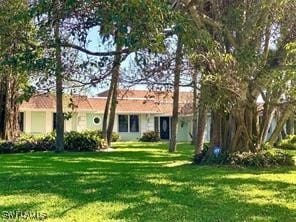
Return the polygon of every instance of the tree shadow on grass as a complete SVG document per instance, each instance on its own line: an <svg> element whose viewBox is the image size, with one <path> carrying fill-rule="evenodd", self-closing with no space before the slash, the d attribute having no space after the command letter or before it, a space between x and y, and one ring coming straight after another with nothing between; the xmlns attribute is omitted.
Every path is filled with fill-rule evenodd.
<svg viewBox="0 0 296 222"><path fill-rule="evenodd" d="M117 211L110 215L110 219L132 221L249 221L253 220L284 221L293 221L296 217L295 212L286 205L292 205L296 187L291 183L277 180L273 181L260 178L260 174L285 173L291 173L293 169L273 170L239 169L220 167L198 167L191 165L187 165L172 167L167 167L168 162L189 160L188 149L180 154L170 155L158 150L140 150L106 153L68 153L60 155L50 154L32 154L5 156L0 157L2 164L0 168L0 197L15 195L29 194L37 197L30 202L33 204L8 204L1 206L0 210L19 208L32 210L37 208L37 204L47 202L38 198L42 194L54 195L67 200L66 204L49 215L50 218L62 218L66 215L73 213L87 205L98 202L102 204L119 203L128 207ZM249 194L254 189L264 192L271 192L272 196L261 196ZM244 178L245 174L249 178Z"/></svg>

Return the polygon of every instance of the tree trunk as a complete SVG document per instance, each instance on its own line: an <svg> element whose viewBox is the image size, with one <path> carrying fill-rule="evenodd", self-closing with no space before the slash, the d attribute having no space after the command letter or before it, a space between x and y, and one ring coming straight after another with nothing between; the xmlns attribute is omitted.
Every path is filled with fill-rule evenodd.
<svg viewBox="0 0 296 222"><path fill-rule="evenodd" d="M112 73L111 85L110 88L112 87L111 97L110 112L108 124L107 133L107 144L109 148L111 145L112 139L112 135L115 119L116 110L117 104L117 90L119 78L120 71L121 57L122 57L121 54L116 54L118 55L115 55L113 64ZM117 51L119 51L122 49L121 48L117 46Z"/></svg>
<svg viewBox="0 0 296 222"><path fill-rule="evenodd" d="M176 146L176 141L178 124L179 104L179 93L180 77L181 73L182 57L182 39L180 35L179 35L176 52L175 64L174 77L174 85L173 104L173 112L172 116L171 133L171 137L169 147L169 152L176 152L177 147Z"/></svg>
<svg viewBox="0 0 296 222"><path fill-rule="evenodd" d="M55 61L56 91L56 152L63 152L64 150L64 124L63 103L63 86L62 65L61 47L60 30L60 6L61 4L59 0L55 0L54 2L53 0L54 12L54 29L55 51Z"/></svg>
<svg viewBox="0 0 296 222"><path fill-rule="evenodd" d="M275 112L274 108L269 105L266 102L263 107L264 107L264 109L262 119L260 126L260 130L257 142L257 149L261 147L264 142L266 141L269 128L270 128L271 123L274 116L274 112Z"/></svg>
<svg viewBox="0 0 296 222"><path fill-rule="evenodd" d="M0 130L1 138L7 140L12 140L16 139L19 135L20 134L19 125L19 104L17 103L18 93L18 82L17 75L12 74L12 69L6 72L8 73L4 75L3 74L0 85L1 85L0 94L0 124L1 128Z"/></svg>
<svg viewBox="0 0 296 222"><path fill-rule="evenodd" d="M206 129L207 113L207 109L205 104L201 101L202 97L200 97L198 116L198 125L196 138L197 144L196 142L195 150L195 154L199 154L203 150L205 133L206 133Z"/></svg>
<svg viewBox="0 0 296 222"><path fill-rule="evenodd" d="M221 133L221 116L215 111L213 111L212 114L212 123L211 138L211 142L210 140L211 147L217 146L221 147L222 134Z"/></svg>
<svg viewBox="0 0 296 222"><path fill-rule="evenodd" d="M5 131L5 123L6 109L6 105L7 87L7 79L6 75L3 74L1 77L0 82L0 138L3 139L4 139Z"/></svg>
<svg viewBox="0 0 296 222"><path fill-rule="evenodd" d="M109 88L108 95L105 106L103 118L102 129L102 133L104 141L105 142L107 143L106 145L108 144L107 141L107 134L108 120L111 100L113 92L114 87L113 86L113 81L111 81Z"/></svg>
<svg viewBox="0 0 296 222"><path fill-rule="evenodd" d="M17 88L18 90L17 83L17 78L13 75L12 70L8 78L7 87L6 105L5 116L5 124L4 126L5 130L4 139L9 140L13 140L19 136L19 124L18 120L19 114L19 106L17 103Z"/></svg>
<svg viewBox="0 0 296 222"><path fill-rule="evenodd" d="M289 135L293 135L295 134L294 130L295 128L294 123L295 125L294 121L295 122L294 114L292 114L292 116L287 120L286 131L287 129L287 134Z"/></svg>
<svg viewBox="0 0 296 222"><path fill-rule="evenodd" d="M277 123L276 127L268 141L271 144L269 145L274 145L276 143L277 139L281 133L282 129L283 129L284 125L289 117L292 113L292 108L289 106L288 106L283 110L282 114L279 119Z"/></svg>
<svg viewBox="0 0 296 222"><path fill-rule="evenodd" d="M196 138L197 130L197 120L198 116L197 109L197 101L198 97L197 92L197 71L194 71L192 76L193 94L192 110L193 114L192 123L192 144L195 145L197 144L197 136Z"/></svg>

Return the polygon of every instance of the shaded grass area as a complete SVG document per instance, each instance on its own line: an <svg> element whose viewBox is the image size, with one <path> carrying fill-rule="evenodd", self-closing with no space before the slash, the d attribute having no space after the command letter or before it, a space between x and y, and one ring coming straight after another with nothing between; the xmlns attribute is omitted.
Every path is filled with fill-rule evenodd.
<svg viewBox="0 0 296 222"><path fill-rule="evenodd" d="M296 221L296 168L280 168L264 170L254 169L191 165L193 147L187 144L178 144L178 153L172 154L167 153L167 143L115 143L116 151L103 153L66 153L62 154L46 153L0 155L0 213L9 210L37 211L47 213L48 217L47 221Z"/></svg>

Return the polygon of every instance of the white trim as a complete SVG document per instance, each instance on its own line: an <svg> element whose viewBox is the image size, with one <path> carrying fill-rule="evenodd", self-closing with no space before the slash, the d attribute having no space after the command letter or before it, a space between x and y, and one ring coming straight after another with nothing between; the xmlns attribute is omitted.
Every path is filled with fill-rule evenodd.
<svg viewBox="0 0 296 222"><path fill-rule="evenodd" d="M97 126L101 125L102 120L101 116L95 115L93 118L93 124ZM99 119L99 123L96 123L95 120L97 117Z"/></svg>

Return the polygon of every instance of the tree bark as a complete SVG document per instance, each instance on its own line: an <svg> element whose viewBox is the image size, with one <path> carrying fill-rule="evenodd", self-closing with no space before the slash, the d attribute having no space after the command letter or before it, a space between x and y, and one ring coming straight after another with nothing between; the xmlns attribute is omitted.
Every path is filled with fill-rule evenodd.
<svg viewBox="0 0 296 222"><path fill-rule="evenodd" d="M282 114L279 119L277 123L276 127L268 141L270 145L274 145L276 143L277 139L281 133L282 129L283 129L284 125L289 117L292 113L292 106L291 108L288 104L283 111Z"/></svg>
<svg viewBox="0 0 296 222"><path fill-rule="evenodd" d="M63 86L62 65L61 45L60 30L60 6L61 4L59 0L55 0L54 2L53 0L54 12L54 30L55 52L55 61L56 91L56 148L55 152L63 152L64 150L64 124L63 103Z"/></svg>
<svg viewBox="0 0 296 222"><path fill-rule="evenodd" d="M293 135L295 134L294 130L295 128L294 123L295 125L294 121L295 122L294 114L290 115L292 116L287 120L286 131L287 129L287 134L289 135Z"/></svg>
<svg viewBox="0 0 296 222"><path fill-rule="evenodd" d="M112 135L115 119L116 110L117 104L117 91L119 79L120 70L121 60L121 54L117 54L116 56L115 54L112 71L112 76L110 88L112 88L110 104L110 112L108 124L107 133L107 144L109 148L111 145L112 139ZM117 46L117 51L121 51L121 47Z"/></svg>
<svg viewBox="0 0 296 222"><path fill-rule="evenodd" d="M13 73L11 73L8 83L6 101L6 105L5 126L5 131L4 138L7 140L12 140L19 136L19 125L18 121L19 113L19 106L16 101L17 97L17 80L14 76L13 78Z"/></svg>
<svg viewBox="0 0 296 222"><path fill-rule="evenodd" d="M108 144L107 141L107 131L109 116L110 105L113 92L114 87L113 86L113 82L111 81L109 88L108 95L105 106L103 118L102 129L102 133L104 141L105 142L107 143L106 145Z"/></svg>
<svg viewBox="0 0 296 222"><path fill-rule="evenodd" d="M262 116L262 120L260 126L260 130L257 142L257 149L261 147L264 142L265 142L267 138L268 130L270 127L272 120L274 116L274 112L275 112L274 108L269 105L266 102L263 107L264 107L263 115Z"/></svg>
<svg viewBox="0 0 296 222"><path fill-rule="evenodd" d="M198 117L197 106L197 101L198 97L197 92L197 71L194 71L193 75L192 76L193 94L192 110L193 114L192 123L192 144L195 145L197 144L197 136L196 138L197 130L197 125L198 127L197 121Z"/></svg>
<svg viewBox="0 0 296 222"><path fill-rule="evenodd" d="M112 91L108 93L108 102L109 104L106 103L106 107L107 105L109 106L107 113L108 114L109 112L109 118L107 114L107 116L108 121L109 119L106 129L106 138L107 146L109 147L111 146L112 138L113 126L114 128L115 115L117 104L117 90L119 78L120 67L122 56L121 54L115 54L112 69L112 74L111 78L110 91ZM121 51L121 47L117 44L116 49L117 52ZM106 108L105 107L105 112L106 110Z"/></svg>
<svg viewBox="0 0 296 222"><path fill-rule="evenodd" d="M207 114L207 110L206 106L202 100L202 97L200 97L198 116L198 125L196 138L197 144L196 142L195 150L195 154L199 154L203 150L205 133L206 133L206 128Z"/></svg>
<svg viewBox="0 0 296 222"><path fill-rule="evenodd" d="M7 87L7 79L6 75L2 74L0 81L0 138L3 139L4 139L5 131L5 123L6 109L6 105Z"/></svg>
<svg viewBox="0 0 296 222"><path fill-rule="evenodd" d="M211 138L211 142L210 140L211 147L217 146L221 147L222 134L221 133L221 116L215 111L213 111L212 114L212 123Z"/></svg>
<svg viewBox="0 0 296 222"><path fill-rule="evenodd" d="M12 140L16 139L19 135L20 134L19 125L19 104L17 103L18 93L18 79L16 74L15 76L12 70L13 69L8 69L6 74L2 77L1 81L0 98L0 119L1 117L0 124L1 128L0 130L1 138L7 140Z"/></svg>
<svg viewBox="0 0 296 222"><path fill-rule="evenodd" d="M177 148L176 141L178 125L179 107L179 93L180 77L181 73L182 57L182 39L180 35L179 35L176 52L175 64L174 77L174 85L173 104L173 112L172 116L171 133L171 137L169 147L169 152L176 152Z"/></svg>

